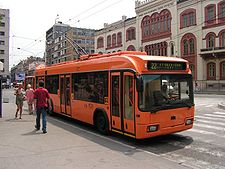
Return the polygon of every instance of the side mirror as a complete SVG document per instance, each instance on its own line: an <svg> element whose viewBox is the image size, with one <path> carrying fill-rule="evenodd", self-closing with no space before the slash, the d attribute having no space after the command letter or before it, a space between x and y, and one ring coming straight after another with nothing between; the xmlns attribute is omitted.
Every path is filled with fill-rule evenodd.
<svg viewBox="0 0 225 169"><path fill-rule="evenodd" d="M136 85L138 93L139 92L143 92L143 80L142 76L137 76L136 81Z"/></svg>

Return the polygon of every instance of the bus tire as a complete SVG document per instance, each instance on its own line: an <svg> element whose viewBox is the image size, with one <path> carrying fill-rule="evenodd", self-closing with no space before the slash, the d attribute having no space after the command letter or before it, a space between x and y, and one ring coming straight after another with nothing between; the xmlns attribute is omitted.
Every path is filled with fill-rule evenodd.
<svg viewBox="0 0 225 169"><path fill-rule="evenodd" d="M53 104L52 99L50 99L51 108L52 108L50 111L49 106L48 104L48 111L47 111L50 116L53 116L54 115Z"/></svg>
<svg viewBox="0 0 225 169"><path fill-rule="evenodd" d="M101 134L106 135L109 133L109 124L108 119L105 113L101 111L102 112L97 112L95 116L95 125L97 129Z"/></svg>

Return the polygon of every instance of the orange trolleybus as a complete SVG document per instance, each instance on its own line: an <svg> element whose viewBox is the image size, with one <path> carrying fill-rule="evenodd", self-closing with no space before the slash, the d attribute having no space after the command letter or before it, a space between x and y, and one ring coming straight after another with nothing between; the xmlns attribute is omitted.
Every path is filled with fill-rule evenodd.
<svg viewBox="0 0 225 169"><path fill-rule="evenodd" d="M70 117L93 125L102 133L106 133L112 131L138 139L146 138L178 132L192 128L194 117L194 103L192 77L188 62L182 59L173 57L147 56L145 52L117 52L119 53L105 54L101 55L97 54L81 56L79 60L57 64L49 67L38 68L35 73L36 83L42 78L45 82L45 87L49 90L53 110L48 113L56 113L63 114Z"/></svg>

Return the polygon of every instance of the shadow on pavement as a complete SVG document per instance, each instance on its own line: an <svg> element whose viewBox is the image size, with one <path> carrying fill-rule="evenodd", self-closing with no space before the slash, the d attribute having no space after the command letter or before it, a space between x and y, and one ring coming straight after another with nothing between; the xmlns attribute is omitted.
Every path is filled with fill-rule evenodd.
<svg viewBox="0 0 225 169"><path fill-rule="evenodd" d="M190 144L193 142L193 138L186 136L181 135L183 134L173 134L157 137L146 139L140 140L136 140L132 138L118 134L114 133L110 133L109 135L105 136L99 134L97 130L91 125L66 117L60 115L56 115L53 117L49 117L48 115L48 122L54 125L79 136L94 142L100 145L119 152L123 152L126 155L132 155L138 152L140 152L140 149L157 154L163 154L175 151L181 149ZM117 146L114 145L117 144Z"/></svg>

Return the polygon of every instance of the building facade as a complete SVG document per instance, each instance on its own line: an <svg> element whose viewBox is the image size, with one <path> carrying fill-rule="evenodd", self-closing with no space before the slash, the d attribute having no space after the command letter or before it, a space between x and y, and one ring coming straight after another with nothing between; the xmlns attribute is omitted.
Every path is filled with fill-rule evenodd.
<svg viewBox="0 0 225 169"><path fill-rule="evenodd" d="M115 23L105 25L103 29L96 31L95 38L95 48L96 52L107 53L122 50L136 50L145 51L150 55L154 55L174 57L180 57L189 61L192 72L193 78L196 82L196 87L203 91L225 91L225 0L217 0L213 1L209 0L147 0L143 1L137 0L135 3L136 16L129 19L123 19ZM120 36L122 36L121 41L120 40Z"/></svg>
<svg viewBox="0 0 225 169"><path fill-rule="evenodd" d="M46 33L46 47L45 51L46 65L50 65L62 62L73 60L79 58L78 53L83 51L79 48L80 49L76 48L79 46L87 53L94 53L94 34L95 30L91 29L79 28L71 27L68 25L61 22L58 22L53 25Z"/></svg>
<svg viewBox="0 0 225 169"><path fill-rule="evenodd" d="M2 76L4 80L2 81L5 81L8 77L9 79L9 28L10 24L9 9L0 9L0 60L3 64L3 71L1 72L0 73Z"/></svg>
<svg viewBox="0 0 225 169"><path fill-rule="evenodd" d="M21 61L16 65L11 68L11 82L15 82L17 81L16 78L16 74L24 74L26 76L33 76L36 69L39 65L45 65L45 59L43 58L30 56L26 59L22 61Z"/></svg>

